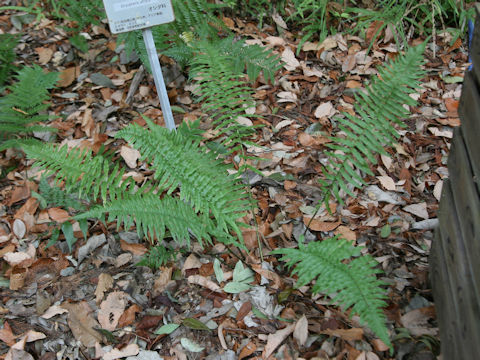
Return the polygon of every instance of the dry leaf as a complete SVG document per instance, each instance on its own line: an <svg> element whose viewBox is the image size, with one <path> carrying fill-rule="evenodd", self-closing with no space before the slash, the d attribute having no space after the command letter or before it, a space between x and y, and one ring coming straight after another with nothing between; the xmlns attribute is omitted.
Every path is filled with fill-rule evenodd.
<svg viewBox="0 0 480 360"><path fill-rule="evenodd" d="M116 291L109 294L106 300L101 303L99 312L98 313L98 320L102 328L111 331L115 330L119 320L121 316L125 310L126 302L126 296L124 292Z"/></svg>
<svg viewBox="0 0 480 360"><path fill-rule="evenodd" d="M287 46L282 53L281 58L284 63L284 65L283 65L286 70L291 71L295 70L296 68L300 66L300 62L296 59L294 52Z"/></svg>
<svg viewBox="0 0 480 360"><path fill-rule="evenodd" d="M137 164L137 161L140 157L141 156L139 151L135 149L133 149L127 146L122 146L120 151L120 155L124 160L127 165L131 168L136 168Z"/></svg>
<svg viewBox="0 0 480 360"><path fill-rule="evenodd" d="M342 66L342 72L348 72L354 69L356 65L356 59L355 54L350 54L344 58Z"/></svg>
<svg viewBox="0 0 480 360"><path fill-rule="evenodd" d="M142 311L142 310L137 304L133 304L123 313L118 322L118 327L121 328L131 325L135 320L136 313L138 313Z"/></svg>
<svg viewBox="0 0 480 360"><path fill-rule="evenodd" d="M129 243L121 239L120 242L121 249L124 251L128 251L132 253L134 255L144 255L148 251L144 244Z"/></svg>
<svg viewBox="0 0 480 360"><path fill-rule="evenodd" d="M159 294L163 292L166 288L169 283L170 283L173 271L173 267L161 267L160 270L160 276L155 280L153 288L154 292L154 294Z"/></svg>
<svg viewBox="0 0 480 360"><path fill-rule="evenodd" d="M76 67L70 67L60 72L58 84L59 87L67 87L72 84L77 77L80 73L80 67L78 66Z"/></svg>
<svg viewBox="0 0 480 360"><path fill-rule="evenodd" d="M395 183L394 181L391 177L387 176L377 176L377 178L380 182L382 186L385 190L391 191L395 191L396 189Z"/></svg>
<svg viewBox="0 0 480 360"><path fill-rule="evenodd" d="M433 190L433 194L438 201L440 201L443 185L443 180L438 180L435 185Z"/></svg>
<svg viewBox="0 0 480 360"><path fill-rule="evenodd" d="M31 244L29 244L27 251L23 252L12 252L6 253L2 258L11 266L26 267L30 266L33 262L35 258L36 252L36 248Z"/></svg>
<svg viewBox="0 0 480 360"><path fill-rule="evenodd" d="M323 221L317 219L313 219L309 216L303 216L303 221L305 225L309 227L309 229L316 231L320 231L325 232L333 231L335 229L340 225L340 221L335 222L331 222Z"/></svg>
<svg viewBox="0 0 480 360"><path fill-rule="evenodd" d="M44 65L48 63L51 59L54 53L50 48L38 47L39 48L35 48L35 50L39 56L39 64Z"/></svg>
<svg viewBox="0 0 480 360"><path fill-rule="evenodd" d="M209 289L212 291L217 291L221 289L219 285L218 285L214 282L200 275L192 275L187 278L189 283L199 285Z"/></svg>
<svg viewBox="0 0 480 360"><path fill-rule="evenodd" d="M351 341L362 340L364 332L362 328L352 328L350 329L327 329L321 332L322 334L326 334L331 336L335 336L343 339L344 340Z"/></svg>
<svg viewBox="0 0 480 360"><path fill-rule="evenodd" d="M13 232L17 238L18 239L22 239L24 236L26 232L26 227L25 223L21 220L16 218L13 224Z"/></svg>
<svg viewBox="0 0 480 360"><path fill-rule="evenodd" d="M346 226L344 226L342 225L337 228L334 233L344 239L352 242L356 241L356 235L355 231L352 230Z"/></svg>
<svg viewBox="0 0 480 360"><path fill-rule="evenodd" d="M63 303L61 306L69 311L68 318L68 324L76 340L81 342L86 347L94 347L96 342L102 342L102 336L94 329L100 327L100 325L92 316L93 311L85 300L79 303Z"/></svg>
<svg viewBox="0 0 480 360"><path fill-rule="evenodd" d="M114 281L111 275L107 273L103 273L99 275L97 287L95 291L96 301L98 305L103 298L104 294L107 290L108 290L112 288Z"/></svg>
<svg viewBox="0 0 480 360"><path fill-rule="evenodd" d="M68 310L57 305L53 305L49 307L41 317L45 319L49 319L57 315L62 314L68 312Z"/></svg>
<svg viewBox="0 0 480 360"><path fill-rule="evenodd" d="M187 258L182 268L182 274L186 274L186 270L192 269L199 268L203 265L202 264L196 256L192 253Z"/></svg>
<svg viewBox="0 0 480 360"><path fill-rule="evenodd" d="M62 223L70 219L70 215L69 214L66 210L57 207L55 208L50 208L47 210L48 212L49 217L54 221L60 223Z"/></svg>
<svg viewBox="0 0 480 360"><path fill-rule="evenodd" d="M286 22L283 19L279 14L275 12L272 16L272 18L276 24L280 27L284 29L288 29Z"/></svg>
<svg viewBox="0 0 480 360"><path fill-rule="evenodd" d="M113 360L123 358L125 358L129 356L134 356L138 354L140 350L139 351L139 346L136 344L130 344L120 349L122 350L116 349L114 349L104 354L102 358L104 360Z"/></svg>
<svg viewBox="0 0 480 360"><path fill-rule="evenodd" d="M284 39L279 37L273 36L269 36L264 39L269 45L270 45L274 47L277 46L282 46L286 43Z"/></svg>
<svg viewBox="0 0 480 360"><path fill-rule="evenodd" d="M429 217L427 209L427 205L424 201L423 203L413 204L403 207L403 210L423 219L429 219Z"/></svg>
<svg viewBox="0 0 480 360"><path fill-rule="evenodd" d="M308 337L308 323L307 319L304 314L297 322L296 321L295 328L293 334L294 339L296 340L298 345L303 346L305 345Z"/></svg>
<svg viewBox="0 0 480 360"><path fill-rule="evenodd" d="M252 341L251 341L241 349L238 360L241 360L249 356L255 352L257 348L256 344Z"/></svg>
<svg viewBox="0 0 480 360"><path fill-rule="evenodd" d="M269 334L267 338L267 343L262 354L263 359L267 359L284 340L294 331L295 327L296 324L292 324L280 330L273 334Z"/></svg>
<svg viewBox="0 0 480 360"><path fill-rule="evenodd" d="M314 116L317 118L322 118L327 117L327 118L335 114L335 110L331 102L329 101L330 102L326 102L319 105L315 111Z"/></svg>

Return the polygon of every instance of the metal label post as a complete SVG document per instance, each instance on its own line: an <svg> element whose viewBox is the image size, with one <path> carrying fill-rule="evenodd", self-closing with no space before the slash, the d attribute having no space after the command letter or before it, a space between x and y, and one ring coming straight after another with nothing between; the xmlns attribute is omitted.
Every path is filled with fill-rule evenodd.
<svg viewBox="0 0 480 360"><path fill-rule="evenodd" d="M120 33L142 29L143 37L152 71L156 88L166 126L169 130L175 130L175 125L162 72L151 29L151 27L157 25L174 21L174 17L173 8L170 0L103 0L110 27L111 33Z"/></svg>

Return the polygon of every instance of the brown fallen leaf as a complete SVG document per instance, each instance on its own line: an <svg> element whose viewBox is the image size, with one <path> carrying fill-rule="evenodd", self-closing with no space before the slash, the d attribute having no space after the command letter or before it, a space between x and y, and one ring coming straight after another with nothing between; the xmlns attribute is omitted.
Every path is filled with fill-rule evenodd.
<svg viewBox="0 0 480 360"><path fill-rule="evenodd" d="M82 301L78 303L63 303L61 306L69 311L67 322L76 340L81 342L86 347L94 347L96 342L102 342L102 336L94 329L102 327L92 316L93 311L86 301Z"/></svg>
<svg viewBox="0 0 480 360"><path fill-rule="evenodd" d="M171 281L171 279L173 271L173 267L161 267L160 269L160 273L159 277L155 280L153 288L153 292L158 295L162 293L166 288L167 286Z"/></svg>
<svg viewBox="0 0 480 360"><path fill-rule="evenodd" d="M249 356L255 352L257 348L256 344L252 341L251 341L246 345L244 346L240 352L239 357L238 359L241 360Z"/></svg>
<svg viewBox="0 0 480 360"><path fill-rule="evenodd" d="M267 359L284 340L294 331L295 327L296 324L291 324L283 329L279 330L273 334L269 334L267 338L267 343L262 354L263 359Z"/></svg>
<svg viewBox="0 0 480 360"><path fill-rule="evenodd" d="M37 47L39 48L35 48L35 50L39 56L39 64L43 65L47 64L50 61L52 57L54 52L49 48L41 47Z"/></svg>
<svg viewBox="0 0 480 360"><path fill-rule="evenodd" d="M131 356L134 356L138 354L140 350L138 345L136 344L129 344L121 349L121 350L115 348L108 352L103 355L102 359L105 360L114 360Z"/></svg>
<svg viewBox="0 0 480 360"><path fill-rule="evenodd" d="M214 282L200 275L192 275L187 278L187 279L189 283L199 285L207 288L211 290L212 291L216 291L220 290L220 286L218 285Z"/></svg>
<svg viewBox="0 0 480 360"><path fill-rule="evenodd" d="M362 328L353 328L349 329L326 329L320 333L324 334L341 338L344 340L350 341L361 340L363 337L364 332Z"/></svg>
<svg viewBox="0 0 480 360"><path fill-rule="evenodd" d="M122 328L130 325L135 321L135 317L137 313L141 312L142 310L137 304L133 304L126 310L124 312L120 318L118 322L118 328Z"/></svg>
<svg viewBox="0 0 480 360"><path fill-rule="evenodd" d="M103 273L99 275L97 287L95 291L96 301L97 304L99 304L103 298L105 292L110 289L112 288L114 281L111 275L107 273Z"/></svg>
<svg viewBox="0 0 480 360"><path fill-rule="evenodd" d="M124 251L128 251L132 253L134 255L144 255L148 251L144 244L129 243L121 239L120 242L121 249Z"/></svg>
<svg viewBox="0 0 480 360"><path fill-rule="evenodd" d="M303 221L305 225L309 227L309 229L316 231L320 231L325 232L332 231L337 228L340 224L341 223L340 221L332 222L322 221L317 219L313 219L309 216L303 216Z"/></svg>
<svg viewBox="0 0 480 360"><path fill-rule="evenodd" d="M102 302L98 314L98 320L102 328L111 331L115 330L121 316L125 310L126 302L126 294L121 291L117 291L110 293L107 297L107 299Z"/></svg>
<svg viewBox="0 0 480 360"><path fill-rule="evenodd" d="M57 223L62 223L70 219L70 215L69 214L66 210L56 207L57 208L52 208L48 209L48 214L50 218L54 221L59 222Z"/></svg>
<svg viewBox="0 0 480 360"><path fill-rule="evenodd" d="M81 67L78 66L74 67L70 67L60 72L58 83L59 88L60 87L66 87L72 84L77 77L80 73L80 68Z"/></svg>
<svg viewBox="0 0 480 360"><path fill-rule="evenodd" d="M2 341L9 346L11 346L16 343L15 342L16 337L13 333L11 328L8 322L6 320L3 326L3 329L0 329L0 341Z"/></svg>

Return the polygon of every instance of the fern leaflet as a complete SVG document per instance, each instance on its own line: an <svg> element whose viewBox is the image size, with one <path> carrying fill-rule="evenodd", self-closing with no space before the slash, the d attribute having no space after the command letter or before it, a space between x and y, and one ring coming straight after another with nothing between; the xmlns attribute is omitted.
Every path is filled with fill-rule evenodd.
<svg viewBox="0 0 480 360"><path fill-rule="evenodd" d="M281 260L285 261L288 267L295 266L293 273L298 275L297 287L304 286L315 279L315 284L312 289L312 293L322 293L332 296L332 302L337 303L346 309L351 308L352 312L358 314L361 320L365 324L386 344L391 346L385 323L385 316L381 308L387 305L384 300L386 298L385 293L380 286L386 284L376 279L376 274L382 272L376 268L377 263L370 255L361 255L360 248L352 246L350 242L334 237L318 242L311 242L306 245L300 244L299 249L277 249L271 253L282 254Z"/></svg>

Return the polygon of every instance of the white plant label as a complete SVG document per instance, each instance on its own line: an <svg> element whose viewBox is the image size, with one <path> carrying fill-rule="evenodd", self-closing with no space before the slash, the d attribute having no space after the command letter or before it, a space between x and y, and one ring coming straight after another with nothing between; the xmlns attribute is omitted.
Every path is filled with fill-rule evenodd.
<svg viewBox="0 0 480 360"><path fill-rule="evenodd" d="M103 0L104 5L107 15L111 33L119 33L132 31L151 27L157 25L171 22L175 19L172 5L170 0Z"/></svg>

